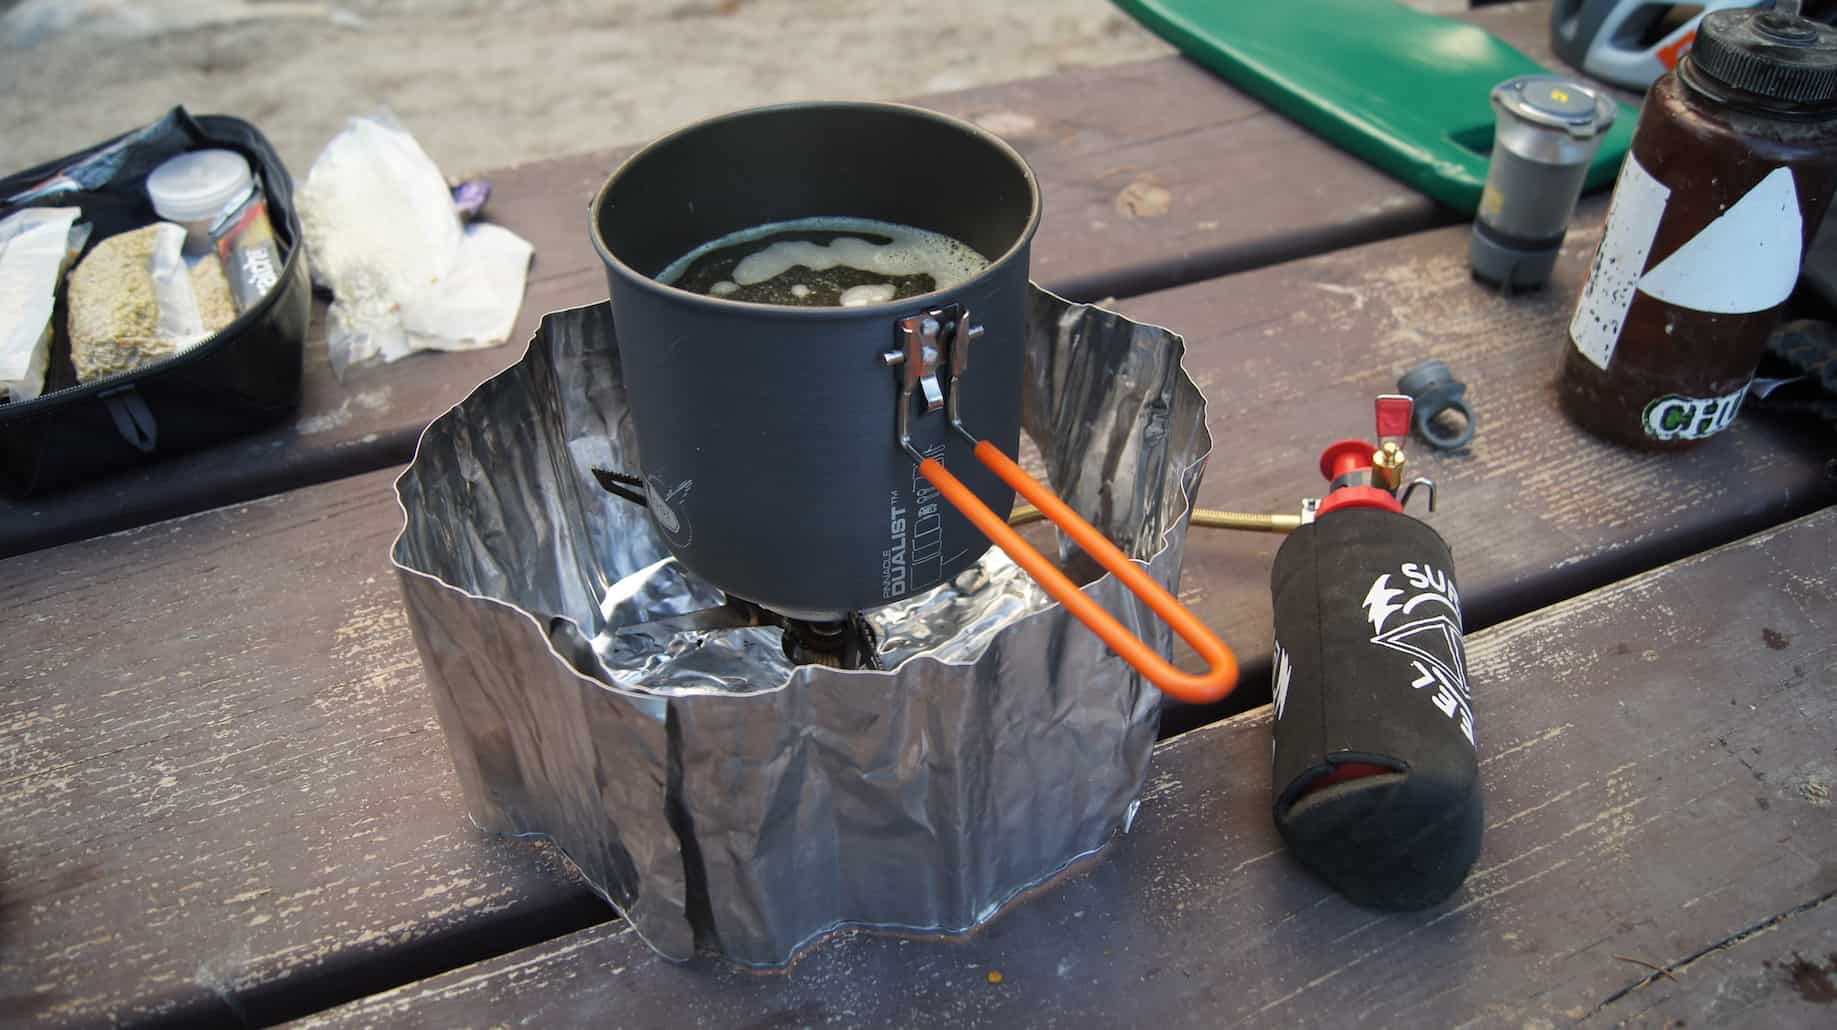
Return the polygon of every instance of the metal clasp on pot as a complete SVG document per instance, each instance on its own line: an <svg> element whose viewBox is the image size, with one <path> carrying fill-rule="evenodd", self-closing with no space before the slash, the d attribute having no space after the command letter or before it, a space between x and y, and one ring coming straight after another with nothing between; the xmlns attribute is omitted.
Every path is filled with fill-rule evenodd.
<svg viewBox="0 0 1837 1030"><path fill-rule="evenodd" d="M897 326L900 346L883 354L881 362L890 367L900 367L903 371L896 420L897 437L902 448L916 461L923 459L911 441L912 400L915 394L923 394L926 414L944 408L951 424L973 444L976 439L962 426L957 387L968 365L970 343L983 334L983 327L970 325L969 313L955 304L900 319ZM949 337L948 396L940 384L938 374L943 363L946 333Z"/></svg>

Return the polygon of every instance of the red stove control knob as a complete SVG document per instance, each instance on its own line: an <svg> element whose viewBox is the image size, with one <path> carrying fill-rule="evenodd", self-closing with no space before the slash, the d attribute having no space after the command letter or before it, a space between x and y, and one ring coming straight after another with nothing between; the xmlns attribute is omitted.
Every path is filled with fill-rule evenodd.
<svg viewBox="0 0 1837 1030"><path fill-rule="evenodd" d="M1342 440L1329 445L1321 456L1320 471L1329 482L1329 490L1318 506L1317 517L1342 508L1361 507L1400 512L1404 509L1395 494L1401 483L1405 461L1401 443L1410 431L1413 402L1408 396L1384 394L1376 400L1375 417L1379 446L1357 439Z"/></svg>

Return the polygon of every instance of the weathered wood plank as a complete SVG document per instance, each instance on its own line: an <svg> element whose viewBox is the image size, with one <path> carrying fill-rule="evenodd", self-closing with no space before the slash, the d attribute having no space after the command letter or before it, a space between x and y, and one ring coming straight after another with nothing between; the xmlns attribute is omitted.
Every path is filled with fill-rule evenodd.
<svg viewBox="0 0 1837 1030"><path fill-rule="evenodd" d="M1086 299L1128 295L1422 229L1452 217L1418 194L1318 139L1185 60L1165 58L921 98L916 102L972 120L1007 138L1025 154L1041 178L1047 209L1034 251L1034 277L1059 292ZM300 414L292 422L210 450L49 498L0 502L0 556L15 554L404 462L421 427L481 381L514 361L543 313L604 298L607 289L588 234L587 211L593 193L631 147L620 147L497 170L489 217L520 232L536 246L529 290L510 345L477 353L417 356L385 368L358 370L343 385L332 378L322 342L323 318L316 319ZM1544 4L1517 4L1473 13L1474 20L1535 53L1543 38Z"/></svg>
<svg viewBox="0 0 1837 1030"><path fill-rule="evenodd" d="M228 1000L250 1014L296 1011L306 993L356 990L383 965L403 976L504 947L519 934L604 913L584 891L522 847L480 839L463 823L428 712L383 553L397 523L380 474L5 564L0 575L23 592L0 631L9 671L0 699L8 724L55 715L9 740L0 897L0 946L8 957L5 994L38 1002L41 983L91 984L34 1010L76 1021L108 1013L229 1014ZM1458 503L1437 525L1458 542L1470 605L1495 617L1581 581L1536 577L1537 567L1589 565L1601 577L1651 561L1664 548L1688 548L1802 510L1819 499L1806 450L1746 424L1725 442L1674 465L1673 483L1720 483L1755 461L1749 503L1727 488L1681 518L1664 506L1652 520L1626 485L1631 459L1599 447L1560 447L1530 463L1548 423L1530 418L1482 440L1562 491L1553 525L1540 530L1525 490L1493 480L1486 504ZM1313 489L1312 455L1331 417L1246 430L1228 378L1212 386L1219 439L1266 443L1273 450L1252 492L1223 458L1214 464L1208 504L1279 504ZM1252 659L1265 650L1267 539L1216 537L1188 577L1188 594ZM290 896L352 874L337 896L289 901L285 924L237 896L166 895L138 871L180 862L193 883L241 882L251 848ZM1231 370L1284 354L1298 364L1312 337L1304 324L1259 340L1250 329L1221 336L1169 317L1193 337L1196 369ZM1348 324L1318 366L1330 369L1326 400L1351 404L1362 429L1366 399L1395 369L1357 376L1389 352ZM1370 283L1335 272L1325 284L1360 289L1402 324L1451 308L1462 278L1446 268L1423 282ZM1286 266L1240 287L1247 299L1278 290L1276 313L1288 317L1320 291ZM1475 379L1476 398L1535 393L1539 366L1493 358L1500 371ZM79 628L87 608L115 611L138 605L135 641L167 641L155 650ZM125 787L157 764L191 765L189 794ZM372 861L345 835L351 813L389 812ZM367 649L334 648L351 611L381 612ZM452 911L423 891L472 879L480 904ZM293 590L265 629L246 628L274 580ZM1514 543L1473 569L1468 555L1502 519ZM1512 322L1524 339L1545 338L1564 305L1546 298L1550 310ZM313 718L297 723L248 699L276 688ZM72 832L108 861L88 867L51 843ZM1314 406L1316 385L1297 372L1277 400ZM1455 230L1426 245L1444 258L1464 246ZM307 797L300 783L336 782L342 797ZM172 596L175 581L213 602L201 606ZM388 371L418 387L415 360ZM279 749L292 763L271 774L262 763ZM1473 321L1457 320L1456 340L1481 336ZM65 948L106 933L117 935L62 958ZM23 840L38 842L30 866L16 864ZM136 831L103 838L93 826L136 826ZM132 678L135 687L97 691L91 684ZM170 941L190 962L157 956ZM1476 591L1474 576L1493 576L1496 589ZM211 798L235 798L214 820ZM1391 252L1371 247L1353 265Z"/></svg>
<svg viewBox="0 0 1837 1030"><path fill-rule="evenodd" d="M297 1004L285 992L294 981L444 949L493 954L502 944L464 939L469 927L515 915L530 940L607 915L547 850L482 835L465 819L385 553L400 523L386 472L5 561L0 620L0 1018L74 1024L170 1019L257 1020Z"/></svg>
<svg viewBox="0 0 1837 1030"><path fill-rule="evenodd" d="M1430 227L1453 217L1419 194L1307 132L1189 61L1172 57L1096 68L1072 69L1052 76L918 98L913 102L969 120L1002 136L1019 149L1038 173L1048 202L1034 252L1034 279L1073 299L1126 296ZM586 213L594 191L631 148L620 147L503 170L491 216L541 241L539 279L599 270L587 231ZM1548 49L1549 0L1488 6L1462 15L1553 68L1563 67Z"/></svg>
<svg viewBox="0 0 1837 1030"><path fill-rule="evenodd" d="M1581 206L1548 289L1507 299L1469 278L1466 227L1449 227L1120 302L1125 314L1184 331L1192 348L1186 364L1209 398L1211 428L1219 443L1202 490L1201 505L1235 510L1295 512L1302 496L1319 496L1318 453L1336 438L1372 436L1372 398L1395 390L1398 375L1424 358L1442 358L1469 388L1467 400L1479 419L1478 436L1467 451L1440 455L1418 440L1409 450L1413 472L1439 482L1441 511L1423 517L1450 541L1471 626L1484 626L1794 517L1837 499L1824 443L1754 417L1685 454L1639 454L1604 443L1573 426L1556 405L1555 380L1573 304L1600 233L1606 205L1599 197ZM1281 539L1196 530L1187 546L1184 598L1241 635L1234 644L1261 651L1271 630L1266 572Z"/></svg>
<svg viewBox="0 0 1837 1030"><path fill-rule="evenodd" d="M149 1011L206 1012L222 992L253 1011L290 1011L302 992L343 983L385 953L393 964L455 960L502 937L504 926L605 912L585 890L518 846L481 839L464 825L384 554L400 522L383 472L1 562L11 592L0 611L0 652L8 655L0 718L21 728L1 743L0 850L9 866L0 893L14 911L5 996L51 984L70 1018ZM1454 542L1468 611L1496 621L1635 564L1787 518L1831 496L1816 449L1750 421L1687 457L1642 458L1596 444L1567 427L1547 398L1563 304L1551 297L1505 302L1474 291L1456 257L1463 231L1450 229L1142 298L1135 313L1193 330L1189 363L1212 399L1211 426L1221 445L1206 482L1207 504L1274 509L1316 489L1315 456L1324 439L1366 429L1370 403L1433 325L1486 423L1470 457L1423 461L1443 482L1447 507L1430 521ZM1185 598L1257 668L1268 659L1268 537L1198 533L1189 542ZM208 893L168 891L167 867L174 885L250 884ZM1562 273L1572 287L1587 239L1577 239ZM460 882L461 907L422 892ZM114 935L66 957L70 944ZM1253 671L1245 695L1265 689Z"/></svg>
<svg viewBox="0 0 1837 1030"><path fill-rule="evenodd" d="M1156 754L1152 784L1134 830L1081 875L1015 907L973 941L951 944L851 935L820 946L786 977L747 975L707 962L678 966L657 959L618 925L598 927L384 994L310 1020L309 1026L616 1025L1286 1026L1352 1022L1374 1026L1552 1026L1600 1022L1829 1026L1825 973L1837 896L1837 828L1827 792L1837 767L1837 574L1829 564L1837 511L1829 511L1507 623L1469 639L1490 824L1479 867L1454 899L1425 913L1384 915L1355 908L1312 880L1286 857L1269 817L1268 708L1167 741ZM1795 952L1821 964L1818 975L1775 969ZM1644 986L1649 970L1622 955L1678 970Z"/></svg>
<svg viewBox="0 0 1837 1030"><path fill-rule="evenodd" d="M1603 1006L1604 1011L1624 1025L1656 1027L1762 1027L1829 1026L1837 1014L1837 899L1825 898L1765 919L1726 938L1707 945L1701 952L1669 961L1623 989L1625 993Z"/></svg>

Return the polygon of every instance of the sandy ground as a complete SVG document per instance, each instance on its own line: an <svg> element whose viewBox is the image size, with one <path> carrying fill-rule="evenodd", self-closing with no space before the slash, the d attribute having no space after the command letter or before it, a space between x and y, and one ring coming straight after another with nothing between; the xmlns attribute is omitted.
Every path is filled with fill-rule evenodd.
<svg viewBox="0 0 1837 1030"><path fill-rule="evenodd" d="M0 172L18 170L144 123L178 102L197 112L235 113L261 126L299 178L326 141L350 115L386 106L398 114L448 176L649 138L699 117L752 104L815 97L892 98L1047 74L1063 68L1148 58L1172 51L1104 0L344 0L331 4L246 0L0 0Z"/></svg>

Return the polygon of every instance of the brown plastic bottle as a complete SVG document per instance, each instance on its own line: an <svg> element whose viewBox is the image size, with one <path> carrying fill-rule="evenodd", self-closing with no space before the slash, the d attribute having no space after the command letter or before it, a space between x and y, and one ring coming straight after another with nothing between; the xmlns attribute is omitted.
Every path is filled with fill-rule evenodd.
<svg viewBox="0 0 1837 1030"><path fill-rule="evenodd" d="M1600 436L1629 445L1658 449L1692 446L1732 423L1837 184L1837 30L1797 16L1797 3L1785 0L1774 10L1722 10L1704 17L1692 52L1651 87L1614 194L1602 241L1571 322L1558 394L1571 419Z"/></svg>

